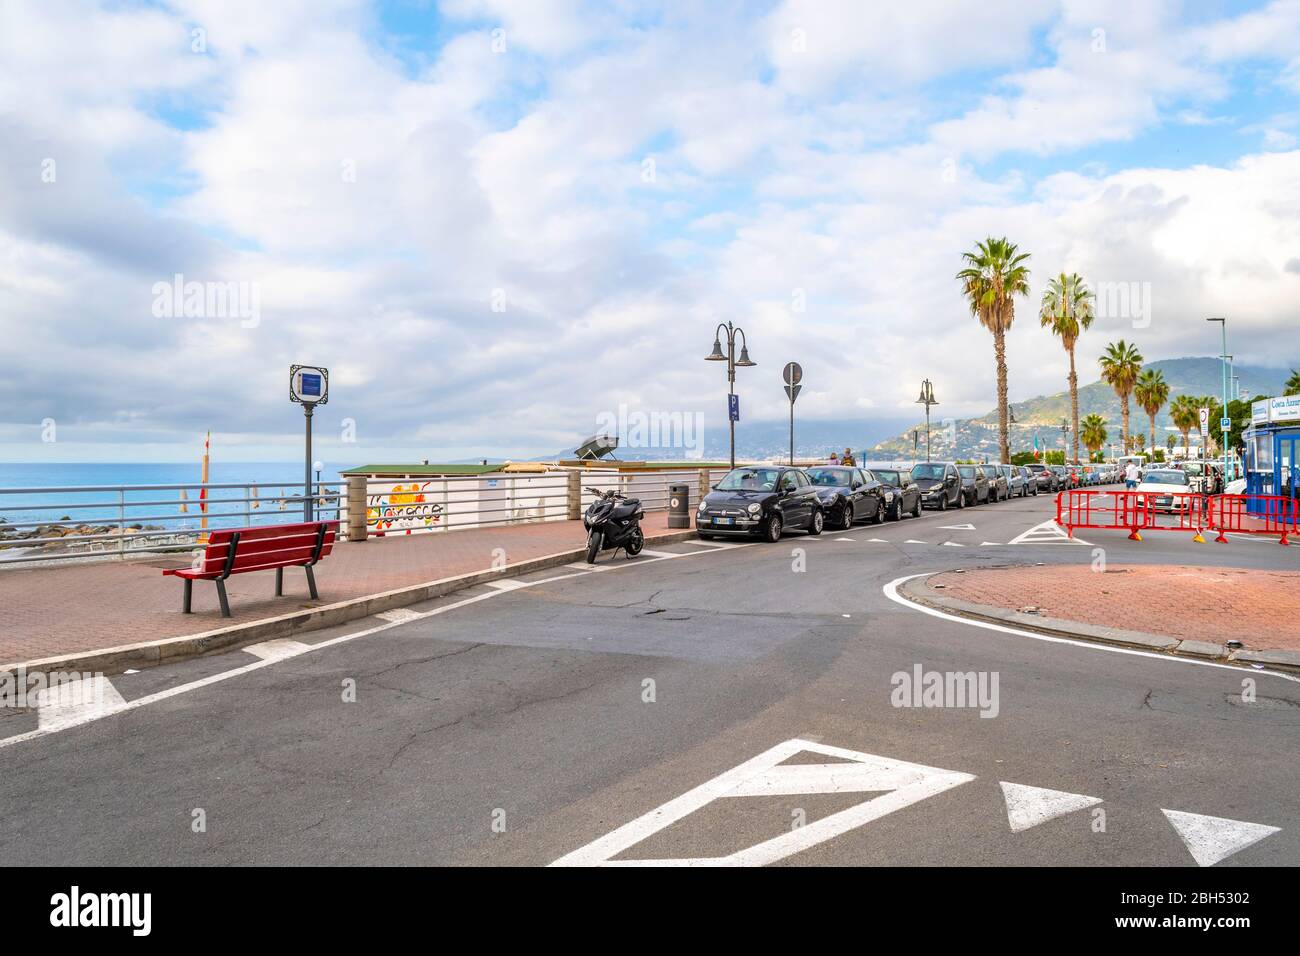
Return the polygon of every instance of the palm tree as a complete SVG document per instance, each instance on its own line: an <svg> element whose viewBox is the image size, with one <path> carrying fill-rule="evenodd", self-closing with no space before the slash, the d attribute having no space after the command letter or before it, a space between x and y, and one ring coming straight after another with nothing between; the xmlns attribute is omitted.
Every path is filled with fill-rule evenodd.
<svg viewBox="0 0 1300 956"><path fill-rule="evenodd" d="M1092 303L1093 295L1077 272L1068 276L1063 273L1049 281L1040 305L1040 325L1059 337L1069 357L1069 373L1068 380L1070 395L1074 461L1078 463L1080 432L1077 377L1075 366L1075 346L1081 332L1090 327L1094 317Z"/></svg>
<svg viewBox="0 0 1300 956"><path fill-rule="evenodd" d="M1082 422L1079 437L1088 451L1090 460L1106 442L1108 435L1104 419L1098 414L1089 414Z"/></svg>
<svg viewBox="0 0 1300 956"><path fill-rule="evenodd" d="M1014 321L1014 295L1028 296L1029 269L1023 263L1030 257L1028 253L1019 253L1017 245L1005 239L991 237L977 243L975 251L962 253L967 266L956 275L972 313L993 334L996 364L999 422L1000 462L1010 463L1007 375L1005 356L1005 335Z"/></svg>
<svg viewBox="0 0 1300 956"><path fill-rule="evenodd" d="M1300 394L1300 370L1293 370L1284 387L1283 395L1293 395Z"/></svg>
<svg viewBox="0 0 1300 956"><path fill-rule="evenodd" d="M1134 388L1142 365L1143 359L1136 346L1127 344L1123 339L1116 343L1109 343L1099 360L1102 380L1112 387L1121 400L1122 416L1122 447L1129 448L1129 430L1130 414L1129 397Z"/></svg>
<svg viewBox="0 0 1300 956"><path fill-rule="evenodd" d="M1141 373L1134 387L1134 393L1138 403L1149 416L1150 430L1150 445L1153 457L1157 448L1156 435L1156 417L1163 407L1169 396L1170 388L1160 371L1153 369L1146 369Z"/></svg>
<svg viewBox="0 0 1300 956"><path fill-rule="evenodd" d="M1185 458L1190 458L1190 445L1189 436L1192 428L1199 428L1199 406L1193 396L1185 395L1179 395L1170 405L1170 412L1172 420L1175 426L1183 435Z"/></svg>

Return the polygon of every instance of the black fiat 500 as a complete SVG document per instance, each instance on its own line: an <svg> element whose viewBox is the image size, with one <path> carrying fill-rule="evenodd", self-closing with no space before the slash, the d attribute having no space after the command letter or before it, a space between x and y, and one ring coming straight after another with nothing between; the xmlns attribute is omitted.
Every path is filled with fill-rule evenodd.
<svg viewBox="0 0 1300 956"><path fill-rule="evenodd" d="M849 529L856 520L864 518L873 523L880 523L888 507L887 491L870 473L853 467L837 466L811 467L805 472L816 489L822 508L834 528Z"/></svg>
<svg viewBox="0 0 1300 956"><path fill-rule="evenodd" d="M886 486L886 518L892 521L899 520L904 513L917 517L921 516L922 502L922 493L917 483L912 479L910 474L891 469L880 469L872 468L869 473Z"/></svg>
<svg viewBox="0 0 1300 956"><path fill-rule="evenodd" d="M799 469L779 466L737 467L729 472L699 504L696 515L696 530L701 539L724 535L760 536L769 541L777 541L785 530L805 530L812 535L818 535L823 531L825 516L817 492L806 474Z"/></svg>

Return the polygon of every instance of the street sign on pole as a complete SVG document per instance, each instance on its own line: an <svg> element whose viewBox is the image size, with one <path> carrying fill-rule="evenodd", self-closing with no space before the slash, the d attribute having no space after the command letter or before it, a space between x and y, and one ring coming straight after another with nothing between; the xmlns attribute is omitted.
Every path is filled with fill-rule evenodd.
<svg viewBox="0 0 1300 956"><path fill-rule="evenodd" d="M1200 430L1204 431L1208 430L1209 418L1210 411L1208 407L1200 407L1199 412Z"/></svg>
<svg viewBox="0 0 1300 956"><path fill-rule="evenodd" d="M1221 429L1224 431L1229 431L1232 423L1230 417L1223 417L1220 422Z"/></svg>
<svg viewBox="0 0 1300 956"><path fill-rule="evenodd" d="M740 420L740 415L739 396L731 393L728 397L729 415L729 420L735 422Z"/></svg>
<svg viewBox="0 0 1300 956"><path fill-rule="evenodd" d="M311 521L313 517L313 502L314 492L312 478L312 417L315 406L326 404L328 399L328 368L295 364L291 366L289 389L291 402L302 404L305 417L305 448L304 509L304 520Z"/></svg>
<svg viewBox="0 0 1300 956"><path fill-rule="evenodd" d="M788 397L790 405L790 465L794 465L795 446L794 441L794 405L801 390L802 368L797 362L788 362L783 370L783 377L785 384L785 391Z"/></svg>

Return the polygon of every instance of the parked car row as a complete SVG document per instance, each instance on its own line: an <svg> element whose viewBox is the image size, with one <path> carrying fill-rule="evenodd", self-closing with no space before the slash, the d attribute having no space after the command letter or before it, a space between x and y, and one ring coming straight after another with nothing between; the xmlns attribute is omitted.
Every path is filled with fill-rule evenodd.
<svg viewBox="0 0 1300 956"><path fill-rule="evenodd" d="M860 521L875 523L899 519L905 515L920 516L922 495L913 481L896 470L824 465L807 469L773 465L740 467L729 472L698 505L695 526L701 538L734 535L759 536L775 542L785 530L803 530L818 536L826 525L845 530Z"/></svg>
<svg viewBox="0 0 1300 956"><path fill-rule="evenodd" d="M952 462L923 462L907 470L830 465L805 468L777 465L743 466L729 471L697 505L696 530L701 538L745 535L776 541L786 530L801 530L817 536L828 526L845 531L861 520L870 523L900 520L904 515L919 517L923 508L960 508L1049 493L1092 482L1086 466L971 464Z"/></svg>

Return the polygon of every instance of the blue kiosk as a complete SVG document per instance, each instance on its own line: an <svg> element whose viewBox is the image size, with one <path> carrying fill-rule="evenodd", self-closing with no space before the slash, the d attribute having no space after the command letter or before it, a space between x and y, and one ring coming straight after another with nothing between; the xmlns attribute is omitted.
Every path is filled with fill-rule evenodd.
<svg viewBox="0 0 1300 956"><path fill-rule="evenodd" d="M1256 401L1252 407L1252 425L1243 435L1248 495L1279 495L1294 499L1300 497L1300 394ZM1262 512L1262 503L1250 503L1250 512Z"/></svg>

